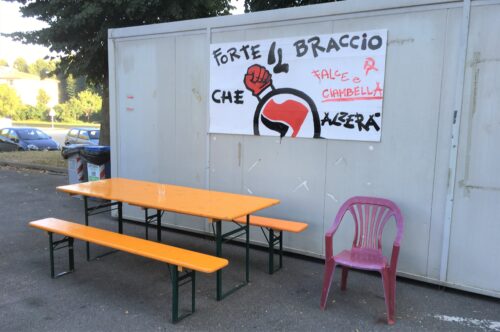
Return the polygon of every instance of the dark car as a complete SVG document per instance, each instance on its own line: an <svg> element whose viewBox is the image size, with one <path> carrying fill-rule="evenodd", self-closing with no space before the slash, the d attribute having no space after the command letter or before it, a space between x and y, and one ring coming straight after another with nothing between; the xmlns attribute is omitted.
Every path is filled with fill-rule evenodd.
<svg viewBox="0 0 500 332"><path fill-rule="evenodd" d="M0 136L2 140L7 142L14 143L19 147L19 150L59 150L60 148L59 144L56 142L49 136L39 129L30 127L25 127L21 128L4 128L0 130Z"/></svg>
<svg viewBox="0 0 500 332"><path fill-rule="evenodd" d="M99 143L100 130L95 128L71 128L68 132L64 141L65 145L77 144L81 144L98 145Z"/></svg>
<svg viewBox="0 0 500 332"><path fill-rule="evenodd" d="M2 136L0 136L0 152L8 152L22 150L19 145Z"/></svg>

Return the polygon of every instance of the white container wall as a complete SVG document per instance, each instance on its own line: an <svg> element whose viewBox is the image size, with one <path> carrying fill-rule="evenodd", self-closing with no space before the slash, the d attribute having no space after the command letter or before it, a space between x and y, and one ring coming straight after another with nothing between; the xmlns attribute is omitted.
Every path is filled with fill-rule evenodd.
<svg viewBox="0 0 500 332"><path fill-rule="evenodd" d="M310 226L303 234L285 234L285 250L316 257L324 256L324 230L330 226L340 205L352 195L365 195L389 198L399 205L405 218L405 230L398 267L399 275L493 296L500 297L500 217L496 210L500 204L500 178L496 173L500 160L500 79L500 1L453 1L383 0L374 2L350 0L343 2L247 14L109 30L109 47L112 165L112 177L122 177L276 198L281 199L281 204L263 211L262 215L307 222ZM388 29L382 137L380 142L369 142L215 134L208 134L209 64L209 43L218 43L370 30ZM168 214L164 219L168 225L198 232L211 232L210 223L187 216ZM335 250L351 245L350 224L344 223L335 238ZM124 214L126 218L142 220L144 211L126 206ZM384 247L390 251L394 229L389 227L384 237ZM262 233L256 228L251 235L254 243L264 243Z"/></svg>

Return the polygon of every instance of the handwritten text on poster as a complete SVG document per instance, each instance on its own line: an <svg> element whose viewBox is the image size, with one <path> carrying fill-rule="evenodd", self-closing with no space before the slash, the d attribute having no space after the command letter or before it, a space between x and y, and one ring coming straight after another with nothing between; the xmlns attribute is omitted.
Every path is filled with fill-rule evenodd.
<svg viewBox="0 0 500 332"><path fill-rule="evenodd" d="M381 128L387 30L378 30L291 38L212 44L210 48L210 132L217 133L279 136L372 141L380 141Z"/></svg>

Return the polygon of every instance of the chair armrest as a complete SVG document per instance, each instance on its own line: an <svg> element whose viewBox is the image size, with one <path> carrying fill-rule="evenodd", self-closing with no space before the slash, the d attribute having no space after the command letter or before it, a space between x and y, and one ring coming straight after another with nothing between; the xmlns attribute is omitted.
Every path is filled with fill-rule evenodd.
<svg viewBox="0 0 500 332"><path fill-rule="evenodd" d="M339 225L340 225L341 219L342 218L336 218L336 219L332 226L326 231L325 236L325 260L330 260L333 256L333 236L337 230Z"/></svg>
<svg viewBox="0 0 500 332"><path fill-rule="evenodd" d="M343 215L339 216L338 214L334 222L330 228L326 231L325 236L325 237L332 238L335 233L337 230L343 217Z"/></svg>
<svg viewBox="0 0 500 332"><path fill-rule="evenodd" d="M400 248L399 243L397 243L395 242L393 246L390 263L390 267L391 273L395 274L397 266L399 253Z"/></svg>

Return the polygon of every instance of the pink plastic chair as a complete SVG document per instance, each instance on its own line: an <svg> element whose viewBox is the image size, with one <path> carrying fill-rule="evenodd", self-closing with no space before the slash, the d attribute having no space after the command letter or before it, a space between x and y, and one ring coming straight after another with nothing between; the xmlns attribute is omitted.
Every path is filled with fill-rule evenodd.
<svg viewBox="0 0 500 332"><path fill-rule="evenodd" d="M342 265L341 290L345 290L349 268L378 271L381 273L386 302L388 324L392 325L395 321L395 303L396 269L401 239L403 234L403 218L399 209L396 204L389 200L381 198L356 196L349 199L343 204L337 214L333 224L325 234L325 248L326 248L324 277L322 295L320 304L321 310L325 309L328 295L336 265ZM351 212L355 225L355 230L353 244L351 250L345 250L333 257L333 237L347 211ZM381 244L384 226L391 217L394 217L397 228L397 234L393 244L393 248L390 262L383 256Z"/></svg>

